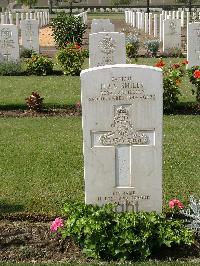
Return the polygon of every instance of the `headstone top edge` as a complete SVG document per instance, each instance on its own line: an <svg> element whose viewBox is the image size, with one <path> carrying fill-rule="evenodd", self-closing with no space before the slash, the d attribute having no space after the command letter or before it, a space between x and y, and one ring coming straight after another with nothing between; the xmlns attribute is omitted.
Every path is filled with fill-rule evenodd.
<svg viewBox="0 0 200 266"><path fill-rule="evenodd" d="M153 70L157 72L162 72L162 69L158 67L149 66L145 65L129 64L116 64L114 65L108 65L96 67L91 68L83 70L81 72L80 76L81 76L87 73L101 70L102 69L124 68L129 68L142 69L146 69Z"/></svg>
<svg viewBox="0 0 200 266"><path fill-rule="evenodd" d="M120 35L118 34L122 35L126 35L122 32L115 32L105 31L102 31L98 32L91 33L88 35L95 35L96 33L96 35L100 33L103 34L101 33L106 34L113 34Z"/></svg>

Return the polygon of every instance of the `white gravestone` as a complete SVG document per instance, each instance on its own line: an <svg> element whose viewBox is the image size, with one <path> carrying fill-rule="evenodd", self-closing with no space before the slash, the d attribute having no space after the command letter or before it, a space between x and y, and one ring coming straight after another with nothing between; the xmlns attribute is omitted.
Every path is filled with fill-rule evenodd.
<svg viewBox="0 0 200 266"><path fill-rule="evenodd" d="M181 20L179 19L170 20L172 19L167 19L163 21L163 51L165 51L176 48L180 49L181 47Z"/></svg>
<svg viewBox="0 0 200 266"><path fill-rule="evenodd" d="M106 32L114 32L114 24L111 23L109 19L95 19L92 21L91 28L91 33Z"/></svg>
<svg viewBox="0 0 200 266"><path fill-rule="evenodd" d="M37 20L25 20L21 21L21 31L22 41L22 45L24 48L33 50L39 53L39 25Z"/></svg>
<svg viewBox="0 0 200 266"><path fill-rule="evenodd" d="M194 66L200 66L200 22L196 22L192 23L189 23L187 29L187 54L188 66L186 67L190 68Z"/></svg>
<svg viewBox="0 0 200 266"><path fill-rule="evenodd" d="M19 52L18 33L18 29L16 25L10 25L6 24L4 25L0 25L0 60L3 61L18 61L19 59Z"/></svg>
<svg viewBox="0 0 200 266"><path fill-rule="evenodd" d="M125 38L125 34L123 33L116 33L118 32L109 33L99 32L101 33L97 33L91 34L89 36L89 61L90 67L109 65L118 64L124 64L126 63L126 59Z"/></svg>
<svg viewBox="0 0 200 266"><path fill-rule="evenodd" d="M162 104L162 97L163 93L162 82L162 73L161 69L147 66L131 65L114 65L110 66L98 67L82 71L81 76L81 95L83 115L82 114L83 137L84 165L85 191L85 200L86 204L95 204L102 205L106 203L113 203L117 204L117 211L162 211Z"/></svg>

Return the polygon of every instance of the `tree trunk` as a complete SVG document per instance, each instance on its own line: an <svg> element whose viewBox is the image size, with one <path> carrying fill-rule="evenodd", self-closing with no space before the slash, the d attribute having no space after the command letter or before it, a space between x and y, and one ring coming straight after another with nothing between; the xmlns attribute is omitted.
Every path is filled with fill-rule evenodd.
<svg viewBox="0 0 200 266"><path fill-rule="evenodd" d="M52 14L53 4L53 0L48 0L49 12L51 14Z"/></svg>
<svg viewBox="0 0 200 266"><path fill-rule="evenodd" d="M73 4L71 0L70 5L70 16L72 16L72 6Z"/></svg>
<svg viewBox="0 0 200 266"><path fill-rule="evenodd" d="M189 0L189 10L191 16L192 13L192 0Z"/></svg>
<svg viewBox="0 0 200 266"><path fill-rule="evenodd" d="M150 9L150 7L149 9L150 5L150 0L147 0L147 12L149 15Z"/></svg>

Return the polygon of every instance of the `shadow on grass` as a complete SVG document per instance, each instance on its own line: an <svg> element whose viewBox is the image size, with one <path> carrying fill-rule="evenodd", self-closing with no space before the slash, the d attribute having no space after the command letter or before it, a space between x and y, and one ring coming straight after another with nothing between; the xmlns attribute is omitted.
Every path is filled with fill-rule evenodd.
<svg viewBox="0 0 200 266"><path fill-rule="evenodd" d="M0 213L3 214L7 214L11 213L20 212L24 210L24 206L20 204L10 204L6 202L2 201L0 201Z"/></svg>
<svg viewBox="0 0 200 266"><path fill-rule="evenodd" d="M194 102L179 102L177 106L172 110L168 111L164 111L164 114L169 115L199 115L200 113L200 103Z"/></svg>
<svg viewBox="0 0 200 266"><path fill-rule="evenodd" d="M5 105L0 105L0 111L17 111L24 110L22 111L27 110L28 112L28 108L26 104L9 104ZM75 104L73 105L54 104L44 104L44 108L43 109L48 111L48 109L68 109L66 110L74 108L76 106Z"/></svg>

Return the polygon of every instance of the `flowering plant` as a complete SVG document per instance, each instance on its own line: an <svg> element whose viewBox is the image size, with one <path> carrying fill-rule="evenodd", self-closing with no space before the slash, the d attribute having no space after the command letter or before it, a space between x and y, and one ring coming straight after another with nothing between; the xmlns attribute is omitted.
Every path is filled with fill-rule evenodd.
<svg viewBox="0 0 200 266"><path fill-rule="evenodd" d="M168 112L173 110L176 106L178 102L178 96L181 94L179 86L180 86L181 82L185 72L185 67L187 63L188 62L184 60L183 62L174 64L167 66L161 57L155 65L157 67L162 68L163 72L163 86L164 90L163 95L163 99L164 111Z"/></svg>
<svg viewBox="0 0 200 266"><path fill-rule="evenodd" d="M84 62L85 56L85 54L78 43L67 43L65 48L60 49L57 55L57 58L58 62L63 70L63 73L66 75L79 75L82 69L82 66Z"/></svg>
<svg viewBox="0 0 200 266"><path fill-rule="evenodd" d="M156 57L159 49L160 41L158 40L149 40L144 43L144 44L147 51L147 55L150 55L152 57Z"/></svg>
<svg viewBox="0 0 200 266"><path fill-rule="evenodd" d="M57 218L51 223L50 228L51 232L55 233L56 231L57 233L58 229L63 227L64 225L63 219L62 219L58 217L59 218Z"/></svg>
<svg viewBox="0 0 200 266"><path fill-rule="evenodd" d="M188 72L189 78L191 83L195 85L196 89L192 88L192 93L195 94L196 92L196 99L199 104L200 102L200 66L195 66L188 70Z"/></svg>

